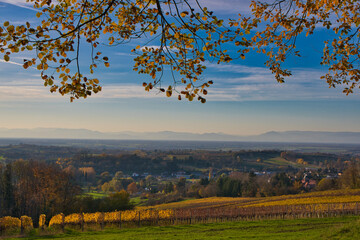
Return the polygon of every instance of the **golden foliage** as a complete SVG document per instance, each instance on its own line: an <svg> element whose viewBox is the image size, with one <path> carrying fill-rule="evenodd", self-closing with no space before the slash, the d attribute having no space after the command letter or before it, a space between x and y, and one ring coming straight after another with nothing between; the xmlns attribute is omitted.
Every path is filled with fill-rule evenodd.
<svg viewBox="0 0 360 240"><path fill-rule="evenodd" d="M68 224L78 224L82 222L83 218L82 214L76 213L75 213L65 216L65 223Z"/></svg>
<svg viewBox="0 0 360 240"><path fill-rule="evenodd" d="M245 207L253 207L274 206L293 205L318 204L339 203L345 203L360 202L360 196L325 196L321 197L316 197L300 198L296 198L281 200L275 201L277 200L245 205Z"/></svg>
<svg viewBox="0 0 360 240"><path fill-rule="evenodd" d="M132 210L128 210L126 211L122 211L121 214L121 221L127 221L132 222L130 221L135 221L137 220L139 215L137 214L140 212Z"/></svg>
<svg viewBox="0 0 360 240"><path fill-rule="evenodd" d="M282 211L299 211L304 213L309 212L320 211L325 212L329 210L334 211L338 211L349 210L354 211L360 201L360 189L353 189L351 190L336 190L306 193L305 194L289 195L260 198L243 198L217 197L189 200L181 202L159 205L151 207L142 207L135 210L120 211L100 213L100 212L95 213L71 214L65 217L65 224L78 224L82 223L82 216L85 223L94 223L96 224L107 223L132 222L145 221L170 220L176 217L206 216L217 217L226 214L231 215L235 213L239 210L243 213L253 214L255 212L261 214L265 211L271 214L274 207L276 212L278 208ZM60 214L53 217L50 221L49 226L62 224L63 215Z"/></svg>
<svg viewBox="0 0 360 240"><path fill-rule="evenodd" d="M6 229L4 230L12 229L16 229L21 227L21 220L18 218L8 216L4 216L6 217L0 218L0 229Z"/></svg>
<svg viewBox="0 0 360 240"><path fill-rule="evenodd" d="M107 212L103 213L99 212L95 213L85 213L81 214L77 213L71 214L64 217L65 219L64 224L82 224L82 216L85 223L94 223L98 224L103 223L119 223L120 221L125 222L136 222L140 219L141 220L148 220L150 221L171 219L174 215L174 210L170 209L162 210L147 209L149 210L140 210L142 211L132 210L123 211ZM49 227L56 225L61 225L62 223L63 214L59 214L51 218L49 225Z"/></svg>
<svg viewBox="0 0 360 240"><path fill-rule="evenodd" d="M44 85L50 87L50 92L58 92L63 95L70 94L71 101L77 98L85 98L102 90L98 79L86 77L80 68L79 57L79 44L87 44L90 49L88 66L91 74L100 66L110 67L109 57L103 56L99 48L103 45L116 46L144 36L160 39L160 47L138 46L131 51L137 55L134 59L135 63L133 70L151 77L144 85L146 91L154 89L165 92L161 85L164 68L179 74L181 79L173 79L173 84L169 86L165 96L170 97L175 92L191 101L196 98L201 102L205 102L206 88L212 85L211 81L196 83L206 67L204 63L207 58L219 62L228 62L232 59L220 46L231 39L227 37L229 30L223 27L223 20L219 19L210 11L206 8L195 9L189 4L181 5L182 11L179 10L179 2L154 0L146 2L136 0L124 1L106 0L82 1L78 0L70 1L61 1L57 5L48 0L29 0L37 11L36 15L40 20L41 24L36 25L28 22L17 26L7 21L0 28L0 51L5 61L10 61L11 55L23 51L29 51L35 54L33 58L24 60L23 68L34 67L40 71ZM174 88L180 85L184 86L178 90Z"/></svg>
<svg viewBox="0 0 360 240"><path fill-rule="evenodd" d="M13 54L29 50L35 56L30 59L25 59L23 65L25 69L33 67L39 70L45 86L49 87L51 92L58 92L62 95L70 94L70 100L85 98L102 90L98 79L85 76L80 68L80 43L85 44L90 48L88 67L91 75L99 66L110 67L110 58L103 55L99 48L104 45L115 46L146 36L159 41L159 46L138 45L131 51L135 54L133 70L151 77L142 84L146 91L157 89L168 97L176 96L180 100L185 98L192 102L195 98L205 104L207 89L213 81L202 81L200 76L206 68L205 63L208 59L218 63L227 63L235 59L243 59L252 50L265 54L268 59L266 64L278 82L284 82L284 78L290 76L292 72L282 66L290 55L300 56L300 52L297 48L297 40L300 35L310 36L319 28L326 29L329 33L329 39L325 41L321 63L328 67L329 72L321 77L332 87L339 85L345 85L343 92L347 94L352 93L354 88L359 86L360 74L358 67L360 56L359 46L360 28L360 5L354 0L275 0L269 2L253 1L251 5L252 15L231 20L226 24L205 7L195 11L190 0L184 0L180 10L178 1L172 0L166 1L154 0L146 2L135 0L124 1L106 0L83 1L79 0L63 1L55 4L48 0L27 0L33 3L41 23L37 25L27 22L22 25L15 25L6 20L0 27L0 53L6 62L10 61ZM172 72L172 82L164 88L162 79L165 68ZM237 51L234 57L228 53L226 47L233 45Z"/></svg>
<svg viewBox="0 0 360 240"><path fill-rule="evenodd" d="M63 224L63 222L64 214L61 213L61 214L56 215L51 218L49 223L49 227Z"/></svg>
<svg viewBox="0 0 360 240"><path fill-rule="evenodd" d="M277 196L261 198L245 198L219 197L203 198L171 203L158 205L150 207L138 207L137 210L143 211L149 209L221 209L235 207L239 207L243 208L252 207L277 206L313 204L332 204L337 203L339 204L360 202L360 189L348 189L346 190L335 190L314 192L292 195Z"/></svg>
<svg viewBox="0 0 360 240"><path fill-rule="evenodd" d="M39 228L43 228L46 227L46 215L45 214L41 214L39 217Z"/></svg>
<svg viewBox="0 0 360 240"><path fill-rule="evenodd" d="M32 229L33 227L33 222L31 217L25 216L21 216L20 221L21 219L22 227L25 229Z"/></svg>
<svg viewBox="0 0 360 240"><path fill-rule="evenodd" d="M85 213L83 214L84 218L84 222L87 223L100 223L104 222L104 213L98 212L94 213Z"/></svg>
<svg viewBox="0 0 360 240"><path fill-rule="evenodd" d="M165 210L158 210L159 219L171 219L174 215L174 210L172 209L167 209Z"/></svg>
<svg viewBox="0 0 360 240"><path fill-rule="evenodd" d="M120 221L120 217L119 212L108 212L104 213L104 221L108 223L112 223Z"/></svg>
<svg viewBox="0 0 360 240"><path fill-rule="evenodd" d="M239 53L243 54L251 49L266 55L268 59L266 63L278 82L284 82L284 77L290 76L291 72L282 66L288 57L292 55L300 57L300 52L297 48L297 40L301 34L307 37L315 33L316 28L328 32L328 40L324 41L323 55L320 63L328 67L329 72L320 78L325 79L331 88L337 85L344 85L343 92L347 94L352 93L354 88L359 86L360 72L358 65L360 54L359 47L360 27L359 29L360 19L360 6L357 1L347 0L309 0L305 1L299 0L276 0L268 2L253 1L251 5L252 11L252 17L242 17L237 20L232 20L230 24L234 27L238 25L237 32L240 37L245 30L245 34L255 33L234 42L239 48Z"/></svg>
<svg viewBox="0 0 360 240"><path fill-rule="evenodd" d="M169 209L188 208L202 208L218 206L232 205L243 202L249 202L247 201L254 199L252 198L244 198L222 197L211 197L209 198L204 198L189 200L178 202L162 204L149 207L137 207L138 210L153 209Z"/></svg>

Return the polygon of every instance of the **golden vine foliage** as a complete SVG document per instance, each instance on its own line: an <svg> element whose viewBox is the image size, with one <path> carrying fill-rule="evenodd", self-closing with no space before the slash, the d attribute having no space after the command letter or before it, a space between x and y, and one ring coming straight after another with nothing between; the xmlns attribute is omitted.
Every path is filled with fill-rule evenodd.
<svg viewBox="0 0 360 240"><path fill-rule="evenodd" d="M159 219L171 219L174 215L174 210L172 209L167 209L165 210L158 210Z"/></svg>
<svg viewBox="0 0 360 240"><path fill-rule="evenodd" d="M260 203L249 204L241 207L252 207L281 206L292 205L319 204L323 204L325 205L331 203L339 203L339 205L343 204L344 203L355 203L360 201L360 196L325 196L321 197L317 197L301 198L297 198L274 201L271 201Z"/></svg>
<svg viewBox="0 0 360 240"><path fill-rule="evenodd" d="M25 216L21 216L20 220L21 220L23 228L26 229L32 229L33 227L33 222L31 217Z"/></svg>
<svg viewBox="0 0 360 240"><path fill-rule="evenodd" d="M84 222L87 223L100 223L104 222L104 213L98 212L94 213L85 213L83 214L84 218Z"/></svg>
<svg viewBox="0 0 360 240"><path fill-rule="evenodd" d="M111 223L120 221L120 216L119 212L107 212L105 213L104 214L104 222Z"/></svg>
<svg viewBox="0 0 360 240"><path fill-rule="evenodd" d="M45 214L41 214L39 217L39 228L43 228L46 227L46 215Z"/></svg>
<svg viewBox="0 0 360 240"><path fill-rule="evenodd" d="M337 85L344 85L344 93L348 94L353 92L354 88L359 86L360 72L359 67L360 7L360 2L351 0L276 0L269 3L257 1L253 1L251 5L252 11L252 17L241 17L240 19L231 21L231 26L238 26L237 32L240 33L245 30L249 35L251 30L255 33L234 42L236 46L247 47L257 50L257 52L266 54L268 58L266 64L270 69L278 82L283 82L285 77L290 76L291 72L283 67L283 64L290 55L300 56L300 52L296 47L297 43L296 41L300 34L308 36L313 34L316 29L326 31L329 37L324 43L323 54L321 64L328 66L329 72L321 77L326 80L330 87L334 87ZM242 54L242 48L238 51Z"/></svg>
<svg viewBox="0 0 360 240"><path fill-rule="evenodd" d="M49 227L53 226L60 225L63 223L64 214L61 213L61 214L56 215L51 218L49 223Z"/></svg>
<svg viewBox="0 0 360 240"><path fill-rule="evenodd" d="M139 213L140 215L140 220L149 220L153 221L158 220L166 220L171 219L174 215L174 210L172 209L159 210L153 209L147 209L145 210L131 210L110 212L101 213L103 212L89 213L75 213L65 216L63 214L59 214L52 217L49 224L49 227L56 225L61 225L63 217L65 217L64 224L72 224L91 223L99 224L104 223L119 223L120 221L125 222L137 222L139 219Z"/></svg>
<svg viewBox="0 0 360 240"><path fill-rule="evenodd" d="M132 210L129 210L121 212L121 220L123 221L127 221L132 222L130 221L135 221L137 220L139 215L138 216L139 212L137 211Z"/></svg>
<svg viewBox="0 0 360 240"><path fill-rule="evenodd" d="M9 229L19 229L21 226L21 220L18 218L7 216L6 217L0 218L0 229L8 230Z"/></svg>
<svg viewBox="0 0 360 240"><path fill-rule="evenodd" d="M78 213L75 213L65 216L65 223L68 224L77 224L81 222L83 218L82 219L82 214Z"/></svg>
<svg viewBox="0 0 360 240"><path fill-rule="evenodd" d="M229 30L223 29L223 21L214 16L211 12L197 4L197 10L186 0L180 2L175 0L131 0L127 1L113 0L26 0L35 4L34 8L38 9L37 17L41 20L41 25L33 26L28 22L24 25L14 25L6 21L0 28L0 50L5 61L10 61L11 55L23 51L36 52L35 58L24 60L23 68L35 67L40 71L45 86L49 86L51 92L58 92L63 95L70 94L71 101L80 97L84 98L100 91L99 79L86 77L79 65L80 47L86 44L91 48L89 68L91 75L99 65L110 66L109 57L103 55L99 48L104 44L111 46L116 46L140 38L147 38L158 43L159 47L138 46L131 51L138 55L135 59L134 70L141 74L148 74L153 80L142 83L146 91L157 89L170 97L176 91L180 101L182 95L190 101L195 98L204 103L207 92L206 88L211 85L212 81L200 82L200 76L205 68L204 61L210 59L219 62L228 62L232 59L225 51L221 49L221 45L229 40L227 36ZM163 72L166 67L173 73L172 84L162 87ZM174 72L180 74L180 78L174 77ZM178 85L182 86L179 90Z"/></svg>

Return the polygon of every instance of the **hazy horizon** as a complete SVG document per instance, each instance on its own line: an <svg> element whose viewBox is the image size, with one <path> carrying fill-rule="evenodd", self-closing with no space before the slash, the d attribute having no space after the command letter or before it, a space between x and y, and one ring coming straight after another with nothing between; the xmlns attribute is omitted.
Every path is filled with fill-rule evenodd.
<svg viewBox="0 0 360 240"><path fill-rule="evenodd" d="M117 132L106 132L94 131L86 129L49 128L20 129L12 129L0 128L0 138L5 139L63 139L116 140L150 140L193 141L223 141L246 142L281 142L304 143L338 143L355 144L360 143L360 132L337 132L315 131L271 131L256 135L240 135L219 133L199 133L183 132L165 131L133 132L129 131Z"/></svg>

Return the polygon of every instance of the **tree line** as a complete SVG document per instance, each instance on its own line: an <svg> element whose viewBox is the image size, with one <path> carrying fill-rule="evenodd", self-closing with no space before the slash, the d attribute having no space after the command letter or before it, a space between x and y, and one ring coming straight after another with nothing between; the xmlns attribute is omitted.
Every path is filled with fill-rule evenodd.
<svg viewBox="0 0 360 240"><path fill-rule="evenodd" d="M57 214L62 213L69 214L75 212L112 211L130 209L133 207L130 203L129 194L125 191L112 194L105 198L101 199L96 199L89 197L83 197L81 188L70 173L61 169L58 165L35 161L18 160L7 164L0 164L0 216L8 216L19 217L26 215L34 219L38 219L41 214L45 214L49 218Z"/></svg>

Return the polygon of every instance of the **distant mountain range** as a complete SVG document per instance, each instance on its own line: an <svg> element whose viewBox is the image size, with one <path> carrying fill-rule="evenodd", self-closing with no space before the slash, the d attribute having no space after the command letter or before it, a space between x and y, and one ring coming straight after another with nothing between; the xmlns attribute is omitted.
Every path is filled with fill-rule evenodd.
<svg viewBox="0 0 360 240"><path fill-rule="evenodd" d="M279 132L273 131L258 135L248 136L240 136L221 133L206 133L202 134L182 132L163 131L159 132L146 132L142 133L126 131L127 132L115 132L113 133L94 131L86 129L73 129L51 128L19 129L12 129L0 128L0 138L37 138L60 139L103 139L126 140L177 140L200 141L239 141L270 142L279 142L328 143L349 143L360 144L360 132L334 132L312 131L289 131Z"/></svg>

